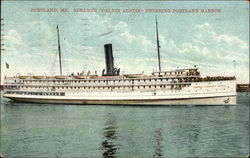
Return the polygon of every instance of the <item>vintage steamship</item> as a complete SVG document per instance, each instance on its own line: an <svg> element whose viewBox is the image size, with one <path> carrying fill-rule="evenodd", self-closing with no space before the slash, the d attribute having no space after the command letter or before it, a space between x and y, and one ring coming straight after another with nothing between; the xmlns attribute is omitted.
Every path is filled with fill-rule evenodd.
<svg viewBox="0 0 250 158"><path fill-rule="evenodd" d="M8 98L12 100L21 102L44 103L55 103L78 104L150 104L155 105L178 104L197 104L201 105L206 104L236 104L236 87L235 76L229 77L218 76L216 77L201 77L200 73L196 67L192 68L180 69L169 71L161 71L160 54L160 50L158 34L157 18L156 20L156 27L157 47L159 71L153 73L149 75L139 74L126 74L120 75L120 69L114 68L114 61L113 57L112 44L108 44L104 45L105 54L106 68L102 71L102 75L98 76L97 74L93 75L89 73L85 74L83 73L76 75L62 75L61 57L59 31L57 26L58 40L58 44L60 67L60 76L34 76L34 75L9 77L5 79L4 90L4 97Z"/></svg>

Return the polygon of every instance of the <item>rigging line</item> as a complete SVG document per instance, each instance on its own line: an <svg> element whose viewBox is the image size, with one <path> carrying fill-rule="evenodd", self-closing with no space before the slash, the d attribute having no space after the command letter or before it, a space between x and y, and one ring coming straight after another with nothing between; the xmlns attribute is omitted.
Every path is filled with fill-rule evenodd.
<svg viewBox="0 0 250 158"><path fill-rule="evenodd" d="M51 70L55 67L56 59L58 54L56 53L58 53L57 51L54 55L54 57L52 57L49 63L48 68L49 69L47 69L50 74L53 70Z"/></svg>
<svg viewBox="0 0 250 158"><path fill-rule="evenodd" d="M48 71L50 75L54 70L56 61L57 53L56 53L53 58L52 57L50 62Z"/></svg>

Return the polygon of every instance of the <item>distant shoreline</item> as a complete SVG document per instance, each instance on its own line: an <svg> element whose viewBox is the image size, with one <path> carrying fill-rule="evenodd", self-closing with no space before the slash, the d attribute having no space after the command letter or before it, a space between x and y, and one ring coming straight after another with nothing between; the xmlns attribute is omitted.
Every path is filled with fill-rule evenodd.
<svg viewBox="0 0 250 158"><path fill-rule="evenodd" d="M239 92L250 92L250 84L237 84L237 86L236 91Z"/></svg>

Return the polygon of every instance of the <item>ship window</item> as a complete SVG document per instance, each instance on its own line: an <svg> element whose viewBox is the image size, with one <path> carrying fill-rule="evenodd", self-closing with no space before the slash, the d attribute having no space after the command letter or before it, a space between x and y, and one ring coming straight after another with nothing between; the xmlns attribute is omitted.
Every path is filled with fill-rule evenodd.
<svg viewBox="0 0 250 158"><path fill-rule="evenodd" d="M157 87L156 85L155 88Z"/></svg>

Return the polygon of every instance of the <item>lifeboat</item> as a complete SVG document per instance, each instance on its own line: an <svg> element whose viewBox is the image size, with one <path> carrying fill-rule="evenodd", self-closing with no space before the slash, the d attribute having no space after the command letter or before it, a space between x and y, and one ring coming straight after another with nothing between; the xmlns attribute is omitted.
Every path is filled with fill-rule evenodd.
<svg viewBox="0 0 250 158"><path fill-rule="evenodd" d="M97 78L99 76L95 75L90 75L89 78L94 79L92 78Z"/></svg>
<svg viewBox="0 0 250 158"><path fill-rule="evenodd" d="M97 76L94 78L104 78L105 79L106 78L111 79L115 79L122 78L122 76Z"/></svg>
<svg viewBox="0 0 250 158"><path fill-rule="evenodd" d="M140 74L124 74L124 77L129 78L141 78L145 76L146 75Z"/></svg>
<svg viewBox="0 0 250 158"><path fill-rule="evenodd" d="M59 76L53 76L57 79L65 79L69 76L61 75Z"/></svg>
<svg viewBox="0 0 250 158"><path fill-rule="evenodd" d="M45 78L45 76L33 76L34 79L41 79Z"/></svg>
<svg viewBox="0 0 250 158"><path fill-rule="evenodd" d="M30 76L19 76L19 79L26 79Z"/></svg>
<svg viewBox="0 0 250 158"><path fill-rule="evenodd" d="M79 79L86 79L88 77L85 75L74 75L74 78Z"/></svg>

